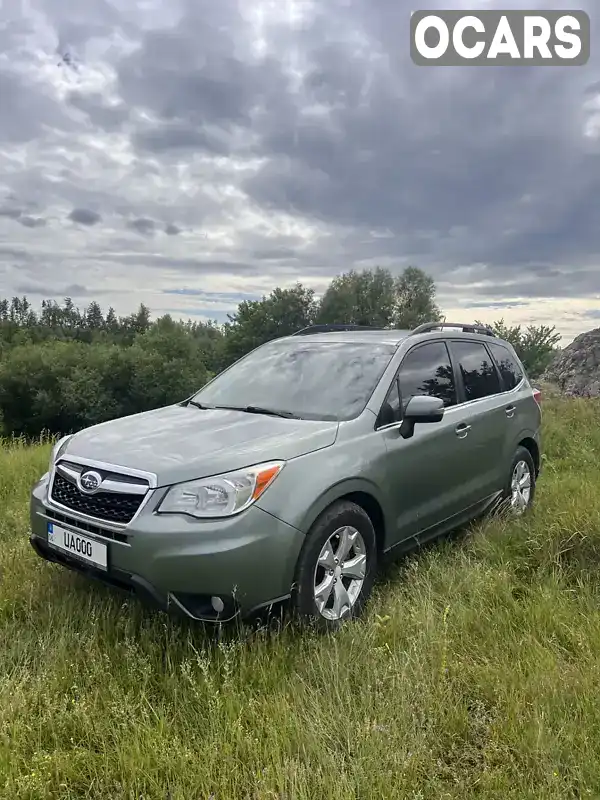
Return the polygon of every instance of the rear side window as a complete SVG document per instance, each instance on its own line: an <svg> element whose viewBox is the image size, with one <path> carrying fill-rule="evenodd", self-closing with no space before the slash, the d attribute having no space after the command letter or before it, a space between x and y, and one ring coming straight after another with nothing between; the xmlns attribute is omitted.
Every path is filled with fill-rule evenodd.
<svg viewBox="0 0 600 800"><path fill-rule="evenodd" d="M523 372L518 363L506 347L498 343L490 343L488 346L497 365L503 380L505 390L509 391L517 386L523 378Z"/></svg>
<svg viewBox="0 0 600 800"><path fill-rule="evenodd" d="M454 356L458 363L464 386L467 401L474 400L497 394L502 391L499 377L496 367L483 343L467 341L454 341L451 345Z"/></svg>
<svg viewBox="0 0 600 800"><path fill-rule="evenodd" d="M402 363L399 373L400 392L404 409L412 396L419 395L426 395L436 397L443 400L445 407L456 405L456 390L453 371L446 345L442 342L433 342L417 347L410 351Z"/></svg>

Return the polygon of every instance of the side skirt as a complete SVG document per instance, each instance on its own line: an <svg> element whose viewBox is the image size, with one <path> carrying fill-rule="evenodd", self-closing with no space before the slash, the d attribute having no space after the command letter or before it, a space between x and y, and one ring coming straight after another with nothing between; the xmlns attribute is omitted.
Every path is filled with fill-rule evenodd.
<svg viewBox="0 0 600 800"><path fill-rule="evenodd" d="M417 549L439 538L460 528L493 510L498 504L502 496L502 490L489 496L482 501L469 507L464 511L397 543L383 552L383 561L392 562L404 555Z"/></svg>

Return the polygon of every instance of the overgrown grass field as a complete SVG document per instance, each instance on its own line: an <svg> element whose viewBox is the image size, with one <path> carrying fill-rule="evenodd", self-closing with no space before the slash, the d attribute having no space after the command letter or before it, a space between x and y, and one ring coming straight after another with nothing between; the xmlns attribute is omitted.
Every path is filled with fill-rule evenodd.
<svg viewBox="0 0 600 800"><path fill-rule="evenodd" d="M28 494L31 483L46 469L50 446L5 445L0 456L0 786L2 798L102 798L106 800L306 800L489 798L600 798L600 403L553 399L544 403L545 454L535 513L520 522L491 521L396 565L379 585L366 617L329 637L297 632L290 625L279 631L231 630L217 640L201 630L146 610L135 601L40 560L28 544Z"/></svg>

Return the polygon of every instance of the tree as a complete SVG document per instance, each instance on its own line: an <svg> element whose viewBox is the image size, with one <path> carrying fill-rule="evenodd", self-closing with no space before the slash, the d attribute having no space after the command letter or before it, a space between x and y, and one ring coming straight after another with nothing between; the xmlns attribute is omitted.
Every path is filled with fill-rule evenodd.
<svg viewBox="0 0 600 800"><path fill-rule="evenodd" d="M408 267L396 280L388 269L377 267L361 271L353 270L333 279L321 301L317 321L321 323L353 324L410 329L426 321L439 321L441 314L435 302L435 285L433 279L416 267Z"/></svg>
<svg viewBox="0 0 600 800"><path fill-rule="evenodd" d="M356 271L352 270L333 279L321 300L317 316L317 322L325 324L345 324L368 325L376 327L388 327L393 325L395 309L395 291L394 280L389 270L378 267L373 270Z"/></svg>
<svg viewBox="0 0 600 800"><path fill-rule="evenodd" d="M521 326L510 327L505 324L503 318L493 323L491 327L497 336L507 341L512 345L530 377L537 378L543 373L556 354L558 342L562 339L555 327L530 325L524 332ZM483 325L486 323L478 322L476 324Z"/></svg>
<svg viewBox="0 0 600 800"><path fill-rule="evenodd" d="M85 312L85 324L88 329L94 331L101 331L104 327L104 320L101 308L97 302L93 301L88 306Z"/></svg>
<svg viewBox="0 0 600 800"><path fill-rule="evenodd" d="M105 327L108 332L113 334L117 332L119 327L119 323L114 309L111 305L108 310L105 321Z"/></svg>
<svg viewBox="0 0 600 800"><path fill-rule="evenodd" d="M214 321L205 322L197 321L190 321L183 323L179 323L186 332L198 343L202 356L203 362L210 373L216 373L224 362L224 352L225 338L222 328ZM160 319L158 319L156 324L160 324Z"/></svg>
<svg viewBox="0 0 600 800"><path fill-rule="evenodd" d="M9 314L9 318L11 322L21 327L30 327L36 323L36 316L32 309L30 304L26 297L19 298L17 297L13 297L10 305Z"/></svg>
<svg viewBox="0 0 600 800"><path fill-rule="evenodd" d="M124 343L131 344L137 334L141 334L146 332L151 328L150 309L142 303L136 312L124 317L120 317L118 325L119 332Z"/></svg>
<svg viewBox="0 0 600 800"><path fill-rule="evenodd" d="M409 265L397 279L395 283L395 295L394 326L399 329L408 330L412 329L423 323L431 321L440 321L442 317L441 312L435 301L436 290L434 280L420 269Z"/></svg>

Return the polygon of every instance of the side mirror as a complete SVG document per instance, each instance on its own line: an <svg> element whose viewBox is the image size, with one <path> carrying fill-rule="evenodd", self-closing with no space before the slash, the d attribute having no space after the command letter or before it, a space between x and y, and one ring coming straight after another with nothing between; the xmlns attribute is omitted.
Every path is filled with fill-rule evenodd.
<svg viewBox="0 0 600 800"><path fill-rule="evenodd" d="M410 398L403 415L403 420L400 430L400 435L406 439L411 438L414 434L414 428L416 423L436 423L442 421L444 414L444 402L440 399L435 397L418 395Z"/></svg>

